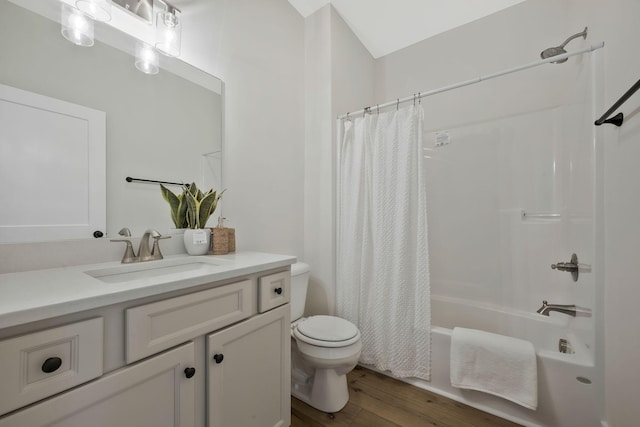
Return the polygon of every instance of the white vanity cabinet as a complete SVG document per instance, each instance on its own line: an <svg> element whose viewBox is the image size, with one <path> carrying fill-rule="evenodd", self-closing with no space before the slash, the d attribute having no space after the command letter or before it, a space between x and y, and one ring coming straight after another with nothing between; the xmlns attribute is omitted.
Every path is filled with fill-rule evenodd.
<svg viewBox="0 0 640 427"><path fill-rule="evenodd" d="M194 343L189 343L107 375L85 385L8 416L0 419L0 427L46 426L51 427L169 427L174 426L189 427L194 426L196 389L194 378L188 378L184 371L193 366L194 354Z"/></svg>
<svg viewBox="0 0 640 427"><path fill-rule="evenodd" d="M17 375L9 375L8 370L0 371L0 402L5 403L10 396L12 401L0 409L0 427L113 427L253 427L290 426L290 317L289 298L290 276L288 263L213 282L197 283L179 290L138 299L0 330L0 356L12 355L12 360L25 366ZM39 372L44 361L50 358L48 349L61 351L63 362L56 375ZM83 366L90 360L92 370L88 371ZM25 354L32 354L33 363L27 361ZM31 377L33 386L23 384ZM32 393L25 397L22 388ZM16 384L6 385L8 379Z"/></svg>
<svg viewBox="0 0 640 427"><path fill-rule="evenodd" d="M287 304L210 335L207 338L207 373L208 427L242 426L247 427L259 427L290 426L290 308Z"/></svg>

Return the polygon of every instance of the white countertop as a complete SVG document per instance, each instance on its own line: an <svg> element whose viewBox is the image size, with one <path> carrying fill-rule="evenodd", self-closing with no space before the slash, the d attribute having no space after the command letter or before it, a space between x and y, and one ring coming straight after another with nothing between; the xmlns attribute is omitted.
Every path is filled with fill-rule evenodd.
<svg viewBox="0 0 640 427"><path fill-rule="evenodd" d="M194 256L184 255L168 256L163 260L129 264L114 262L4 274L0 274L0 329L40 320L69 314L178 290L182 290L199 285L233 278L269 269L287 266L296 262L296 258L292 256L245 251L226 255L212 256ZM155 271L159 274L150 273L149 277L135 277L140 269Z"/></svg>

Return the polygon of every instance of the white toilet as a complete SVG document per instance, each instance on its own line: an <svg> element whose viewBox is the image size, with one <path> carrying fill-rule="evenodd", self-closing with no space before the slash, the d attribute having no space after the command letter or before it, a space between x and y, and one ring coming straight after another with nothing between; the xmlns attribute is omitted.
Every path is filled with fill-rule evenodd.
<svg viewBox="0 0 640 427"><path fill-rule="evenodd" d="M337 412L345 406L349 398L346 375L356 366L362 349L359 329L350 322L338 317L321 315L303 318L309 275L309 264L297 263L291 267L292 283L291 289L292 365L291 391L294 396L319 410L330 413Z"/></svg>

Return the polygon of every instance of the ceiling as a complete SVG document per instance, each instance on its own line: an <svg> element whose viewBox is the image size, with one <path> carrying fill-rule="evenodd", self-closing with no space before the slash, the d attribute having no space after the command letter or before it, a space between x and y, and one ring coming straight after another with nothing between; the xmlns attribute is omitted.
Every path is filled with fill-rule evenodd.
<svg viewBox="0 0 640 427"><path fill-rule="evenodd" d="M489 15L519 3L525 0L374 0L288 0L303 17L307 17L330 2L337 12L369 51L374 58L378 58L438 34Z"/></svg>

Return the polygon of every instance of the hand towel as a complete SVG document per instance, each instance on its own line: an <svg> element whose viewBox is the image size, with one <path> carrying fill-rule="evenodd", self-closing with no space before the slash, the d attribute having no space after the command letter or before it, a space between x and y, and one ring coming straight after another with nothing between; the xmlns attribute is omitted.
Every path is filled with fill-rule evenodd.
<svg viewBox="0 0 640 427"><path fill-rule="evenodd" d="M450 377L452 386L465 389L476 390L498 396L533 410L537 409L537 370L535 350L533 344L528 341L478 330L455 327L452 334L450 365Z"/></svg>

